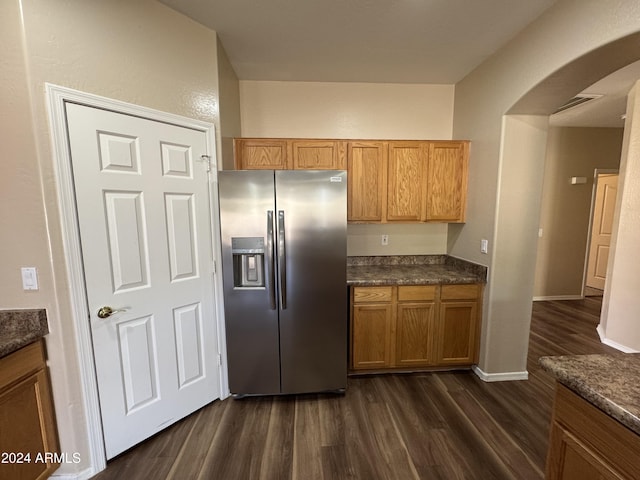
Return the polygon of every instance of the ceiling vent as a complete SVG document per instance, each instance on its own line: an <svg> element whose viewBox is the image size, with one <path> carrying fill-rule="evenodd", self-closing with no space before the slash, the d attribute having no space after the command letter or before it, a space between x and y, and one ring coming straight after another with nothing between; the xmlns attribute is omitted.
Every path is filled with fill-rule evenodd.
<svg viewBox="0 0 640 480"><path fill-rule="evenodd" d="M559 113L586 103L601 97L604 95L594 94L579 94L568 101L557 109L554 113Z"/></svg>

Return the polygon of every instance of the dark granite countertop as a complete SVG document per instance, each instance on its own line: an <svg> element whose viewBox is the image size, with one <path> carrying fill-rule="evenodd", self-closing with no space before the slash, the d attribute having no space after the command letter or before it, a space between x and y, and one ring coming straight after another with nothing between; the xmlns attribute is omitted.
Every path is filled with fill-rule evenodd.
<svg viewBox="0 0 640 480"><path fill-rule="evenodd" d="M539 361L542 368L556 377L557 381L564 385L636 433L640 435L640 368L640 354L629 354L622 353L616 354L574 355L569 356L543 357Z"/></svg>
<svg viewBox="0 0 640 480"><path fill-rule="evenodd" d="M6 356L39 339L49 333L46 312L44 309L28 309L24 310L0 310L0 358Z"/></svg>
<svg viewBox="0 0 640 480"><path fill-rule="evenodd" d="M405 255L395 256L348 257L347 264L347 284L353 286L398 285L460 284L486 283L487 267L445 255Z"/></svg>

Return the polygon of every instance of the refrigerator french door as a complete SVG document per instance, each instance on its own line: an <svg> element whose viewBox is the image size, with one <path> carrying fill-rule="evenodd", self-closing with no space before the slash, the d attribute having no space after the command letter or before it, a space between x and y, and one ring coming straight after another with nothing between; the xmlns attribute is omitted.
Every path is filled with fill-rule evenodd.
<svg viewBox="0 0 640 480"><path fill-rule="evenodd" d="M347 364L346 212L346 171L314 170L244 170L219 172L219 195L228 368L230 392L237 396L342 391L346 388Z"/></svg>

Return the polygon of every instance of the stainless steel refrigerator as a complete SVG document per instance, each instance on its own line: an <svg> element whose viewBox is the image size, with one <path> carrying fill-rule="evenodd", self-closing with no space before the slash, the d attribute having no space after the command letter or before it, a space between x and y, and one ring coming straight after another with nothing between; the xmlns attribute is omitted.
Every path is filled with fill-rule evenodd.
<svg viewBox="0 0 640 480"><path fill-rule="evenodd" d="M346 210L346 171L310 170L219 171L219 194L228 368L230 391L235 395L289 394L329 391L342 391L346 388L347 362Z"/></svg>

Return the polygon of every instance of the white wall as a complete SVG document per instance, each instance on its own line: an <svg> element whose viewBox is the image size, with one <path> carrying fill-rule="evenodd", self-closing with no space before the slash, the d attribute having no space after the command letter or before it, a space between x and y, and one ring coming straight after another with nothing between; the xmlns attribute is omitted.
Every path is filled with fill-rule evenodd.
<svg viewBox="0 0 640 480"><path fill-rule="evenodd" d="M335 138L346 139L446 139L452 139L454 85L426 85L347 83L240 81L243 137ZM348 230L348 255L441 254L447 251L447 228L445 224L420 225L349 225ZM380 234L389 234L389 246L380 246Z"/></svg>
<svg viewBox="0 0 640 480"><path fill-rule="evenodd" d="M427 85L342 83L249 81L240 81L241 98L242 136L247 137L339 138L346 139L452 139L454 90L454 85Z"/></svg>
<svg viewBox="0 0 640 480"><path fill-rule="evenodd" d="M234 164L233 153L233 138L241 136L240 99L239 82L235 72L227 56L223 46L218 39L217 50L217 59L219 94L220 130L220 157L218 163L219 168L226 169L233 169Z"/></svg>
<svg viewBox="0 0 640 480"><path fill-rule="evenodd" d="M447 224L438 223L436 224L380 224L376 225L356 224L348 225L348 233L347 256L353 256L415 255L430 254L434 255L447 253ZM388 236L388 245L381 245L381 238L383 234Z"/></svg>
<svg viewBox="0 0 640 480"><path fill-rule="evenodd" d="M490 266L491 277L489 287L493 293L487 314L483 319L483 345L492 344L498 338L509 340L500 342L500 360L509 359L518 360L512 365L522 365L522 367L499 370L499 364L494 356L496 352L486 348L481 348L480 368L486 373L508 373L517 376L525 371L528 347L528 337L532 303L533 275L536 260L537 222L540 207L548 122L547 116L510 115L503 117L503 125L501 154L512 160L501 165L500 177L508 177L511 181L500 183L497 195L498 208L496 212L495 231L501 233L494 235L492 262Z"/></svg>
<svg viewBox="0 0 640 480"><path fill-rule="evenodd" d="M640 272L637 259L640 242L640 83L638 80L628 96L627 111L621 161L610 255L603 304L603 312L599 329L604 341L625 351L640 352L640 317L638 313L640 306L638 292L640 292Z"/></svg>
<svg viewBox="0 0 640 480"><path fill-rule="evenodd" d="M549 130L546 154L542 205L539 227L543 233L538 242L534 296L538 299L574 297L580 297L582 293L594 178L594 169L618 169L620 161L623 128L564 128L554 127ZM586 184L574 185L570 184L570 178L575 176L588 178Z"/></svg>
<svg viewBox="0 0 640 480"><path fill-rule="evenodd" d="M63 464L56 473L70 476L87 474L90 463L87 447L86 413L83 408L74 322L71 313L60 222L44 86L47 82L213 123L219 125L216 50L216 33L153 0L88 2L83 0L3 0L0 4L0 38L3 46L1 75L2 93L0 123L3 141L3 159L0 163L3 195L0 274L0 308L47 308L50 332L46 338L61 449L68 454L80 453L80 464ZM40 290L36 292L21 291L20 266L36 266L40 279Z"/></svg>
<svg viewBox="0 0 640 480"><path fill-rule="evenodd" d="M482 338L480 367L486 373L523 372L526 368L526 356L512 345L526 346L529 329L534 270L530 262L536 256L538 211L534 208L527 209L527 216L501 200L501 190L513 188L523 177L522 171L512 166L525 162L525 171L535 174L534 183L540 180L544 161L544 136L533 132L531 152L516 148L507 149L509 130L503 130L504 116L530 92L537 94L516 113L536 113L549 114L558 106L599 78L639 57L636 37L624 38L639 32L640 3L635 0L607 0L605 9L601 0L560 0L504 47L456 85L453 136L459 138L469 138L472 142L472 160L470 167L467 222L462 228L455 226L450 228L450 254L482 263L490 261L489 284L485 292L484 321L487 334ZM539 205L540 190L527 188L518 195L518 204ZM604 46L621 39L618 50L599 56ZM481 238L489 239L490 249L488 258L479 252ZM544 104L544 108L535 109L537 99ZM524 238L520 231L533 236Z"/></svg>

